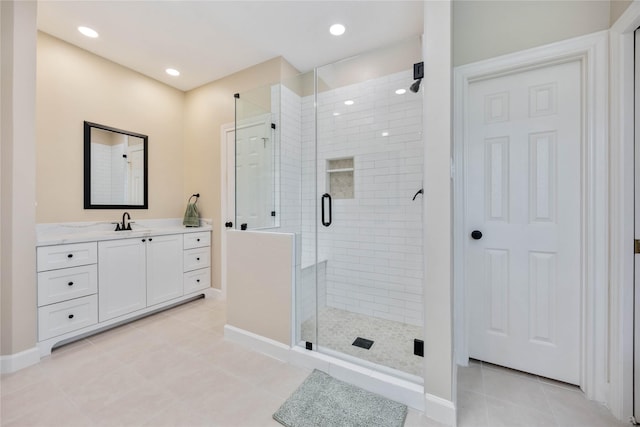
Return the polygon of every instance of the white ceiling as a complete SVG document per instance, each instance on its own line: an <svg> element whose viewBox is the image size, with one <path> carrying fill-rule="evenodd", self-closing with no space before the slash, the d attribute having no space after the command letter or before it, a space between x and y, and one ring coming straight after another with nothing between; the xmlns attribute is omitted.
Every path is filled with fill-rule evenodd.
<svg viewBox="0 0 640 427"><path fill-rule="evenodd" d="M125 1L67 1L39 0L38 5L38 28L47 33L184 91L191 89L278 56L282 56L301 72L423 33L423 1L237 1L167 1L147 0ZM346 33L338 38L328 33L329 26L337 21L347 27ZM80 34L76 28L81 25L91 27L101 35L98 39L90 39ZM178 77L169 76L163 71L168 67L177 68L182 74Z"/></svg>

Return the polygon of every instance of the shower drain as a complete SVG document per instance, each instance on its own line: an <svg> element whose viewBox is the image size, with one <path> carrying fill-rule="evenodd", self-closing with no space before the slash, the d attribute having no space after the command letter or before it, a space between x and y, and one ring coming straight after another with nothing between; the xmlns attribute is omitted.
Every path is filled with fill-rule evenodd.
<svg viewBox="0 0 640 427"><path fill-rule="evenodd" d="M374 341L359 337L358 336L352 344L354 346L355 346L366 349L370 349L374 342Z"/></svg>

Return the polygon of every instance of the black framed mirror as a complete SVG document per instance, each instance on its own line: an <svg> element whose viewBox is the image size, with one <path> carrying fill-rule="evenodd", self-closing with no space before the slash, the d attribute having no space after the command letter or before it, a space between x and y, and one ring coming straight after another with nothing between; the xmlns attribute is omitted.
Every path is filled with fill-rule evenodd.
<svg viewBox="0 0 640 427"><path fill-rule="evenodd" d="M148 209L148 136L95 123L84 121L84 209Z"/></svg>

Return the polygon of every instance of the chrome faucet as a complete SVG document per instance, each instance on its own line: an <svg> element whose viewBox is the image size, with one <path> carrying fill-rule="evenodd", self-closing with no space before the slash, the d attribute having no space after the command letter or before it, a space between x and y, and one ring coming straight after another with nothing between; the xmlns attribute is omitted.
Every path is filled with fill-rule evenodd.
<svg viewBox="0 0 640 427"><path fill-rule="evenodd" d="M132 230L130 220L130 215L128 212L124 212L123 215L122 220L122 224L118 223L117 222L115 231L128 231ZM129 220L129 223L127 223L125 217Z"/></svg>

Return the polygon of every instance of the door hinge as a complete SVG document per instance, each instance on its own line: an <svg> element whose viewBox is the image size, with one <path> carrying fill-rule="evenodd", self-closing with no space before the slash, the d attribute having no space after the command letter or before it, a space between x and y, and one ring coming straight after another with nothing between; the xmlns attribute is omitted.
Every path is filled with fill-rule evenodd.
<svg viewBox="0 0 640 427"><path fill-rule="evenodd" d="M639 239L635 239L637 240L634 240L634 253L636 254L640 254L640 241Z"/></svg>

